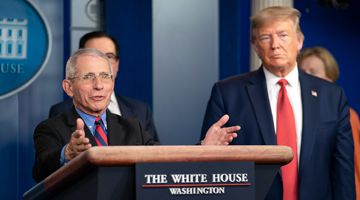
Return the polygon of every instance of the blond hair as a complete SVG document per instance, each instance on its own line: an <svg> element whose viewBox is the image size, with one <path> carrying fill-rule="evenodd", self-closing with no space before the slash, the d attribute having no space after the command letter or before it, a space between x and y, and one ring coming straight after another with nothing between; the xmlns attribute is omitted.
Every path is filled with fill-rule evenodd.
<svg viewBox="0 0 360 200"><path fill-rule="evenodd" d="M334 57L326 48L318 46L310 48L305 49L299 54L298 58L298 62L301 67L301 62L306 58L311 56L315 56L322 60L324 64L325 68L325 73L328 78L334 82L336 82L339 77L339 70L338 65L335 58Z"/></svg>
<svg viewBox="0 0 360 200"><path fill-rule="evenodd" d="M268 7L264 9L263 9L251 17L251 42L254 42L256 38L256 31L266 23L271 21L278 20L285 20L289 19L292 20L296 28L296 31L303 40L304 36L301 30L299 22L300 21L301 13L297 9L290 7L278 6L274 6L272 7Z"/></svg>

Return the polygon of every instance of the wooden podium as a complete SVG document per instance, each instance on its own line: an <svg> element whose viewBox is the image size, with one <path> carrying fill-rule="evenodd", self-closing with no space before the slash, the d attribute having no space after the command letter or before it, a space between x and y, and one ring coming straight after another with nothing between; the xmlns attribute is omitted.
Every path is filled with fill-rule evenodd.
<svg viewBox="0 0 360 200"><path fill-rule="evenodd" d="M135 163L141 163L183 162L230 162L251 161L255 163L256 199L264 199L273 180L281 165L286 164L292 160L293 156L291 148L283 146L201 146L124 146L94 147L81 154L64 166L33 187L24 194L24 199L84 199L88 200L93 199L106 200L110 199L135 200Z"/></svg>

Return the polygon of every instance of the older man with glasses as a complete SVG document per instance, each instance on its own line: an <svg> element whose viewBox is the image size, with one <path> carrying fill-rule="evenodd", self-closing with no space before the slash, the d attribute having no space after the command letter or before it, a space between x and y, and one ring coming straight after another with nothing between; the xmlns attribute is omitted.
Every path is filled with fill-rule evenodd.
<svg viewBox="0 0 360 200"><path fill-rule="evenodd" d="M108 106L109 111L113 113L121 116L127 118L134 118L140 121L148 133L153 136L154 140L159 141L153 119L152 112L147 104L139 100L119 95L114 91L111 96L109 105ZM119 45L116 40L105 32L101 31L96 31L87 33L80 38L79 44L79 48L94 48L105 54L109 60L112 67L113 75L113 79L116 80L118 72L120 61L120 56L119 58L120 51ZM72 99L68 99L52 106L49 113L49 118L56 116L66 111L71 109L72 105Z"/></svg>
<svg viewBox="0 0 360 200"><path fill-rule="evenodd" d="M83 152L94 146L125 145L153 145L158 144L148 133L137 119L127 119L112 113L107 109L114 87L114 81L111 63L107 55L95 49L80 49L71 56L66 65L66 77L62 83L64 91L72 98L74 106L68 111L40 123L36 128L34 133L35 155L35 161L33 169L33 178L39 182L68 162ZM237 137L235 131L240 130L238 126L221 128L228 120L227 115L214 124L208 131L208 135L218 141L232 137Z"/></svg>
<svg viewBox="0 0 360 200"><path fill-rule="evenodd" d="M35 155L35 163L33 169L33 176L36 181L42 180L82 152L94 146L121 145L150 145L157 144L147 132L142 127L139 121L131 119L126 119L107 110L114 87L113 69L107 55L95 49L80 49L71 56L66 65L66 77L62 83L64 91L72 98L74 107L66 112L44 121L37 126L34 133Z"/></svg>

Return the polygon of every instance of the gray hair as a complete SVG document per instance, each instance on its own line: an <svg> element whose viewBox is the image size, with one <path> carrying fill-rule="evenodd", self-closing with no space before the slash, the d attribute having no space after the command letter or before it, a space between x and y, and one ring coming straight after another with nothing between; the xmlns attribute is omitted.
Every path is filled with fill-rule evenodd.
<svg viewBox="0 0 360 200"><path fill-rule="evenodd" d="M85 49L80 49L75 52L68 60L66 64L66 79L70 80L71 79L75 77L76 67L78 58L85 55L90 56L98 57L102 58L107 61L110 70L111 76L112 74L112 67L110 62L107 56L103 53L96 49L92 48L83 48Z"/></svg>
<svg viewBox="0 0 360 200"><path fill-rule="evenodd" d="M297 9L290 7L278 6L274 6L272 7L268 7L260 11L253 16L251 18L251 41L254 42L256 38L256 31L261 27L267 22L277 20L284 20L288 19L292 20L295 25L296 29L296 31L301 38L304 39L304 36L301 30L300 25L300 21L301 13Z"/></svg>

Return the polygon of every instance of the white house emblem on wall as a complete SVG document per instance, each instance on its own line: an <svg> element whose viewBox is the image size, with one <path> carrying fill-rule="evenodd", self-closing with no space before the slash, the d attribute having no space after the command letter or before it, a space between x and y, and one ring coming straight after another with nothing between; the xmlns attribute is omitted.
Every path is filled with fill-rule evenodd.
<svg viewBox="0 0 360 200"><path fill-rule="evenodd" d="M7 18L0 18L0 58L15 59L26 59L27 57L27 26L28 22L27 19Z"/></svg>
<svg viewBox="0 0 360 200"><path fill-rule="evenodd" d="M50 55L51 47L51 32L45 18L40 10L29 0L1 0L0 13L0 100L15 94L30 85L41 73L45 67Z"/></svg>

